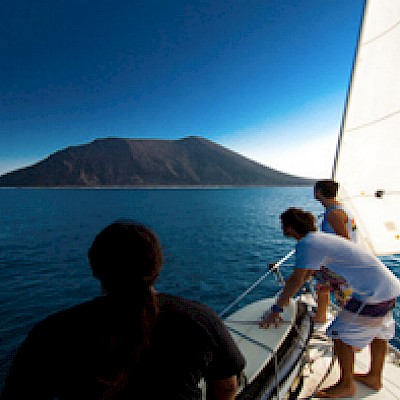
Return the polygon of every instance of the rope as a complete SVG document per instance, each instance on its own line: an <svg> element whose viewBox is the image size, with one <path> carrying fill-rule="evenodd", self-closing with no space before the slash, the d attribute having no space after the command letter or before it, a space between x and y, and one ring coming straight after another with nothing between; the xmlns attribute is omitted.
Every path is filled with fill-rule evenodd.
<svg viewBox="0 0 400 400"><path fill-rule="evenodd" d="M397 110L384 116L375 120L367 122L367 123L357 126L353 128L348 129L344 130L348 133L349 132L353 132L379 123L390 118L399 114L400 114L400 110Z"/></svg>
<svg viewBox="0 0 400 400"><path fill-rule="evenodd" d="M231 331L245 339L250 342L271 353L275 352L274 351L272 348L257 340L253 338L252 338L245 334L239 331L232 327L228 327L230 331Z"/></svg>
<svg viewBox="0 0 400 400"><path fill-rule="evenodd" d="M379 39L400 26L400 21L397 21L396 23L391 26L383 32L369 40L362 43L362 46L365 46Z"/></svg>

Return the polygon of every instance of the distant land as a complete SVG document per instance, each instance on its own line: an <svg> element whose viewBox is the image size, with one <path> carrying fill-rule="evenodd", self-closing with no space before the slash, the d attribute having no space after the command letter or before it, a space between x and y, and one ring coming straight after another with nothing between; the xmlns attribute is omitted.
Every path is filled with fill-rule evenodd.
<svg viewBox="0 0 400 400"><path fill-rule="evenodd" d="M200 137L189 136L178 140L110 138L97 139L90 143L77 146L72 146L56 152L35 164L0 176L0 187L138 187L163 186L312 186L315 180L289 175L264 166L207 139Z"/></svg>

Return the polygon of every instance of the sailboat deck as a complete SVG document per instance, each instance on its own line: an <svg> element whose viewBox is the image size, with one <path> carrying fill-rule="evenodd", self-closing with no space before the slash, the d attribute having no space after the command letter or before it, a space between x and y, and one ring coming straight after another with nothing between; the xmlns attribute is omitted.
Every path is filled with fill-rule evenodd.
<svg viewBox="0 0 400 400"><path fill-rule="evenodd" d="M325 334L325 330L334 318L336 312L328 313L328 320L326 324L322 325L316 325L308 346L308 357L309 361L304 370L304 385L299 395L299 399L318 399L320 398L312 395L319 390L333 385L339 380L340 372L338 364L333 355L333 348L331 340ZM356 395L353 397L347 397L342 399L353 399L383 400L400 399L400 352L391 346L385 359L385 363L383 373L383 388L378 391L374 390L359 382L356 382ZM355 354L355 373L367 373L370 363L370 356L369 347L365 347L362 351ZM307 302L311 305L315 304L313 300L307 295L303 295L302 300Z"/></svg>
<svg viewBox="0 0 400 400"><path fill-rule="evenodd" d="M356 395L353 397L347 397L342 399L353 399L384 400L399 399L400 389L400 368L398 359L390 351L386 358L383 375L383 388L378 391L369 388L366 386L356 381ZM355 369L355 373L364 373L368 371L370 360L369 348L365 348L361 352L356 354ZM335 361L332 369L321 387L321 389L328 387L336 383L339 378L339 370L338 363ZM320 399L317 397L310 397L313 399Z"/></svg>
<svg viewBox="0 0 400 400"><path fill-rule="evenodd" d="M335 317L336 312L332 309L328 314L328 320L325 325L316 324L308 346L308 362L305 367L304 372L304 382L303 387L299 395L299 399L320 399L316 397L312 395L320 389L326 388L336 383L339 379L340 373L338 364L333 355L333 348L331 340L325 334L326 328L332 322ZM356 396L342 399L353 399L383 400L400 399L400 352L391 346L386 357L383 373L383 388L378 391L369 388L362 383L356 382ZM370 356L369 347L365 347L362 351L355 354L355 373L367 373L370 363ZM316 306L315 300L308 294L302 294L302 300L311 306Z"/></svg>

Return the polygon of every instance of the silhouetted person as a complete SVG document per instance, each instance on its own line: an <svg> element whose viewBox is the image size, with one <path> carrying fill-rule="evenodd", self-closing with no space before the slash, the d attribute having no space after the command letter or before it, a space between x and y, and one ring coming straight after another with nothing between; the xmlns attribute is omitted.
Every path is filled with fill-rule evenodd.
<svg viewBox="0 0 400 400"><path fill-rule="evenodd" d="M135 399L201 399L199 383L203 377L207 384L207 399L234 399L237 388L237 377L245 365L244 359L221 320L209 307L196 302L173 296L156 292L153 286L161 270L163 259L160 243L154 233L144 226L131 221L112 223L97 235L88 253L93 274L101 283L104 295L53 315L36 324L16 354L0 400L17 399Z"/></svg>

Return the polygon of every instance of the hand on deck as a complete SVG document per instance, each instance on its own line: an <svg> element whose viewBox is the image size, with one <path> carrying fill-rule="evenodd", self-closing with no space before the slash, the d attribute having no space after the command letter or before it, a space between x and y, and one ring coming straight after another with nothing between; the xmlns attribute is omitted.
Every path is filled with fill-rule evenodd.
<svg viewBox="0 0 400 400"><path fill-rule="evenodd" d="M276 327L274 328L278 328L283 319L282 318L280 314L281 313L270 312L260 321L259 325L260 327L266 329L273 325Z"/></svg>

